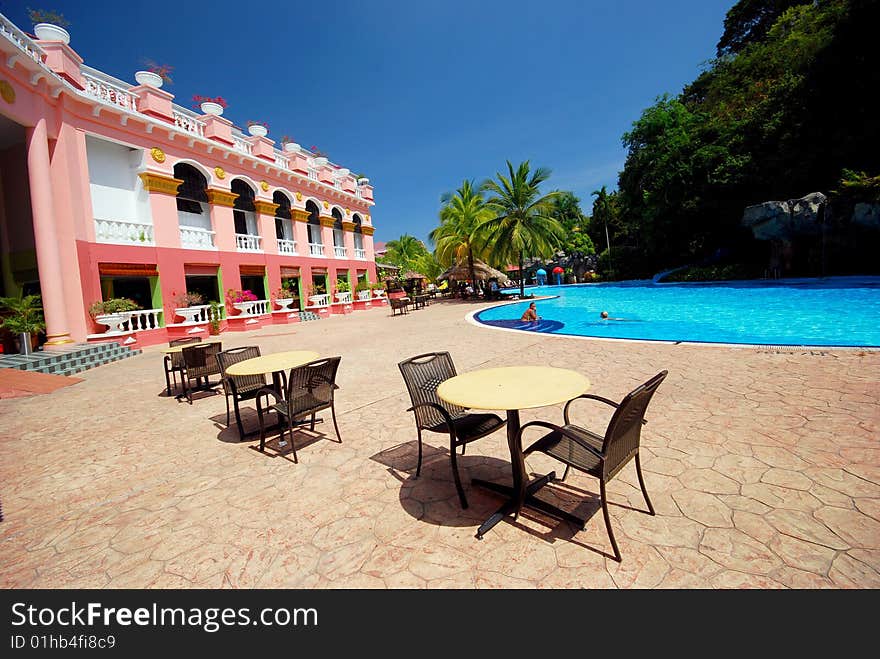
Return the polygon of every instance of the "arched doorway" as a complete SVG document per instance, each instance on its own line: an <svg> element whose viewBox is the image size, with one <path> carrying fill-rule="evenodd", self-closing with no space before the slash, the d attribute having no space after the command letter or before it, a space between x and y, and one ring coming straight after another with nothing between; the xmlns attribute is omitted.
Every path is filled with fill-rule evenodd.
<svg viewBox="0 0 880 659"><path fill-rule="evenodd" d="M188 163L177 163L173 169L174 177L183 181L178 188L176 199L177 211L180 229L181 247L195 249L209 249L214 247L214 238L208 205L207 190L207 178L197 169Z"/></svg>
<svg viewBox="0 0 880 659"><path fill-rule="evenodd" d="M353 232L353 239L356 259L365 259L366 256L363 244L362 219L359 214L355 213L353 216L353 221L355 225Z"/></svg>
<svg viewBox="0 0 880 659"><path fill-rule="evenodd" d="M231 192L238 195L234 203L233 212L237 251L262 251L260 243L260 236L257 228L256 211L254 202L255 198L255 192L248 183L241 179L233 179L231 183Z"/></svg>
<svg viewBox="0 0 880 659"><path fill-rule="evenodd" d="M333 230L334 254L337 258L347 258L344 242L344 235L342 215L341 211L337 208L333 208L331 213L334 220Z"/></svg>
<svg viewBox="0 0 880 659"><path fill-rule="evenodd" d="M276 238L278 242L278 250L280 254L285 254L292 255L296 253L294 239L292 222L291 203L290 199L281 190L276 190L273 195L273 202L278 206L275 212L275 222Z"/></svg>
<svg viewBox="0 0 880 659"><path fill-rule="evenodd" d="M323 256L323 250L321 234L320 213L318 206L312 200L307 201L305 209L309 213L307 226L309 245L309 252L311 256Z"/></svg>

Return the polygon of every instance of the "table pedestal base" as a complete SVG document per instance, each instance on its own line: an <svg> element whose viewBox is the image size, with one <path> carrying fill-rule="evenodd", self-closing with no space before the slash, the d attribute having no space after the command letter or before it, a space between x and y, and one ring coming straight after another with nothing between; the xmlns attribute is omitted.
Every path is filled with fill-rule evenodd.
<svg viewBox="0 0 880 659"><path fill-rule="evenodd" d="M551 472L531 482L526 486L525 497L522 505L528 506L553 517L576 524L581 528L586 524L584 520L545 501L539 499L534 495L537 491L556 478L555 472ZM490 530L507 515L513 514L515 519L519 513L520 507L515 498L515 491L512 487L480 479L472 479L472 484L483 487L511 498L479 527L476 533L476 539L482 539L483 535Z"/></svg>

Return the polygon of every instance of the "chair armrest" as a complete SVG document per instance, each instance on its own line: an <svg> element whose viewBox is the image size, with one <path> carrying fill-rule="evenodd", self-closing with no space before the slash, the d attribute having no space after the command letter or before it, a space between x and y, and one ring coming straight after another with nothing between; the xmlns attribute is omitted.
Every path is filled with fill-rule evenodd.
<svg viewBox="0 0 880 659"><path fill-rule="evenodd" d="M262 413L261 396L266 396L267 402L267 412L269 408L269 398L270 396L278 402L285 402L285 399L274 389L270 387L261 387L257 392L255 396L257 407L258 416L262 419Z"/></svg>
<svg viewBox="0 0 880 659"><path fill-rule="evenodd" d="M583 394L568 401L564 408L564 419L566 424L570 424L569 412L569 408L571 404L579 399L587 399L596 400L615 408L619 408L619 404L609 399L593 394ZM642 424L647 424L647 420L643 419Z"/></svg>
<svg viewBox="0 0 880 659"><path fill-rule="evenodd" d="M587 443L581 440L578 436L562 427L546 422L538 421L534 421L526 424L521 427L519 433L519 440L521 445L524 431L528 428L534 426L542 427L559 433L572 441L602 460L605 460L605 455Z"/></svg>
<svg viewBox="0 0 880 659"><path fill-rule="evenodd" d="M423 402L419 403L416 403L406 410L411 411L415 414L416 409L427 407L431 407L439 411L445 422L452 437L455 435L454 430L453 420L450 414L443 406L433 402ZM418 425L418 418L415 419Z"/></svg>

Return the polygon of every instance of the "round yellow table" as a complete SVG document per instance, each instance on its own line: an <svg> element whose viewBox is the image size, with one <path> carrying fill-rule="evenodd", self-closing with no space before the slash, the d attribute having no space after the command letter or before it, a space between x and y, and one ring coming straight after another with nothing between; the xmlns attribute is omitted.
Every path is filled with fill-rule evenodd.
<svg viewBox="0 0 880 659"><path fill-rule="evenodd" d="M535 493L546 484L555 479L555 471L528 483L521 442L519 410L542 407L566 402L588 391L591 385L588 379L576 371L552 367L530 366L518 366L486 369L462 374L446 380L437 387L437 395L441 400L467 408L485 410L505 410L507 414L507 435L513 474L513 486L509 487L480 479L472 479L472 483L509 496L508 501L478 528L476 537L480 538L508 514L518 515L524 504L556 517L582 525L583 520L544 501L537 499Z"/></svg>
<svg viewBox="0 0 880 659"><path fill-rule="evenodd" d="M194 345L197 345L209 343L217 343L221 340L213 339L215 340L211 340L194 343L184 344L172 346L167 346L162 348L162 352L166 354L178 353L181 352L184 347L190 347Z"/></svg>
<svg viewBox="0 0 880 659"><path fill-rule="evenodd" d="M234 376L248 376L280 373L313 361L319 358L319 353L305 350L274 353L237 362L226 369L226 374Z"/></svg>

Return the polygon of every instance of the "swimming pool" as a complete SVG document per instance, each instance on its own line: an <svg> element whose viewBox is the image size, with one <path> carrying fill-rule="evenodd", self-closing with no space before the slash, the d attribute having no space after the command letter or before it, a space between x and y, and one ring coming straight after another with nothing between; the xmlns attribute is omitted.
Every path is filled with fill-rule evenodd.
<svg viewBox="0 0 880 659"><path fill-rule="evenodd" d="M475 320L486 325L532 332L607 338L720 343L825 346L880 346L880 277L837 277L833 278L699 283L655 283L646 281L531 287L527 292L558 297L535 301L541 321L532 323L518 321L530 301L493 307L474 314ZM600 320L600 312L604 310L615 320Z"/></svg>

